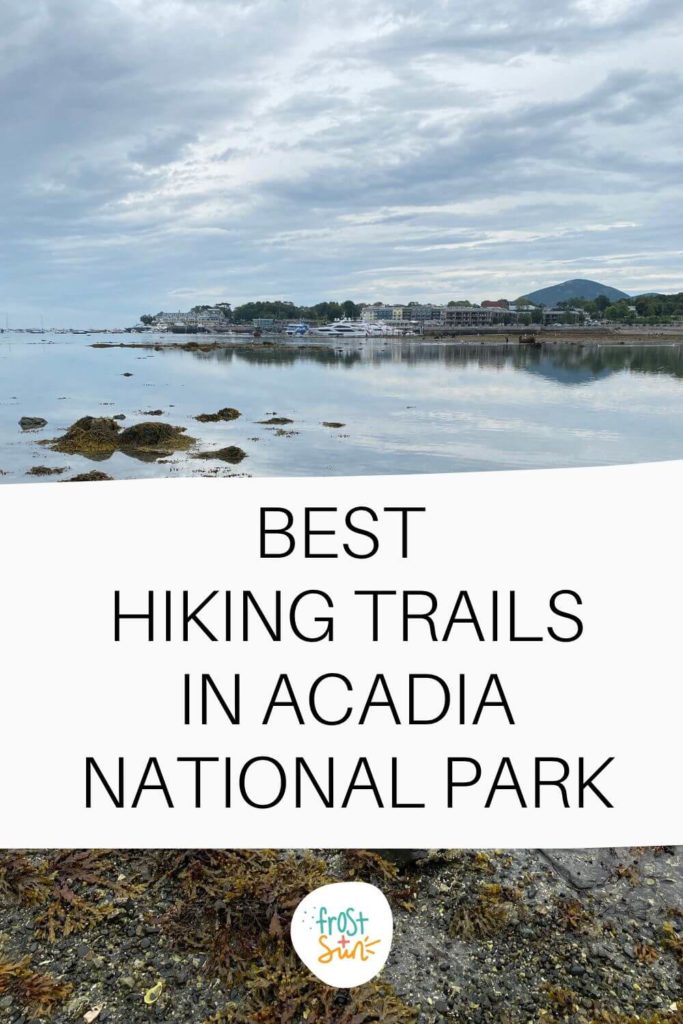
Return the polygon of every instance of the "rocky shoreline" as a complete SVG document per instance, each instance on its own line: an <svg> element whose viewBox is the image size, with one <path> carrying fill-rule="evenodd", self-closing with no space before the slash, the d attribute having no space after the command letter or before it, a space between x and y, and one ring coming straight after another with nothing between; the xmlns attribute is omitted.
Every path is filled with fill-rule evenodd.
<svg viewBox="0 0 683 1024"><path fill-rule="evenodd" d="M679 847L612 850L554 851L411 851L389 859L371 851L282 852L266 851L0 851L0 1020L9 1024L37 1021L130 1024L152 1020L192 1024L368 1024L372 1021L402 1024L680 1024L683 1019L683 855ZM307 891L328 880L363 879L381 886L393 906L396 928L393 950L382 978L350 993L326 988L311 978L290 951L288 923L296 903Z"/></svg>

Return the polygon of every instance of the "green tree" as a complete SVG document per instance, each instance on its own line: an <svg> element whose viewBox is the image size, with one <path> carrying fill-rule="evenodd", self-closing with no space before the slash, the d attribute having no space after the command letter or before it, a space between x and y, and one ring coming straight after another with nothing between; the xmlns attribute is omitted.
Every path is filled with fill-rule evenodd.
<svg viewBox="0 0 683 1024"><path fill-rule="evenodd" d="M345 318L354 319L360 317L361 307L351 300L346 300L341 305L342 313Z"/></svg>

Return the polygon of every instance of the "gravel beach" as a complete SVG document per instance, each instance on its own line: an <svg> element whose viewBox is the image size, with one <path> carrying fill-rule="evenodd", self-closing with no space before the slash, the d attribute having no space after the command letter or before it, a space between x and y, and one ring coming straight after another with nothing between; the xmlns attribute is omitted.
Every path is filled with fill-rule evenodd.
<svg viewBox="0 0 683 1024"><path fill-rule="evenodd" d="M125 1024L154 1020L191 1024L275 1024L280 1021L343 1024L386 1021L390 1024L514 1024L567 1021L571 1024L680 1024L683 1005L683 859L680 847L568 851L416 851L416 860L398 854L390 860L368 851L281 852L267 851L53 851L0 853L0 1020L9 1024L48 1020L58 1024L80 1021ZM387 894L395 914L394 946L382 978L350 994L322 987L294 958L288 940L289 917L302 895L325 881L353 878L374 882Z"/></svg>

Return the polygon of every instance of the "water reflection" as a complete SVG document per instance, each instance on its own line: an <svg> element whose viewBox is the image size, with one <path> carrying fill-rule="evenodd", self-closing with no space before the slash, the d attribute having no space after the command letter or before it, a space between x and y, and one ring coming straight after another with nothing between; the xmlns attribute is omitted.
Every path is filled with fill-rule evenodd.
<svg viewBox="0 0 683 1024"><path fill-rule="evenodd" d="M192 348L92 348L93 339L55 338L44 344L4 337L0 341L0 468L3 482L28 481L27 470L37 466L64 467L75 473L93 467L85 457L59 455L36 442L58 436L82 415L124 416L123 427L149 418L141 410L160 408L162 421L184 427L204 452L235 444L248 454L237 471L224 464L192 460L191 453L137 458L119 450L106 459L106 472L116 477L243 472L261 476L413 473L592 465L683 458L683 348L679 346L545 346L540 348L468 343L369 340L358 343L209 346L203 338ZM242 416L230 423L199 423L195 416L227 406L238 408ZM43 416L49 424L42 432L22 434L17 421L24 415ZM293 421L283 432L262 423L275 414ZM338 428L323 426L331 421L344 425Z"/></svg>
<svg viewBox="0 0 683 1024"><path fill-rule="evenodd" d="M457 367L473 366L490 369L510 369L538 374L558 383L570 385L589 383L614 373L624 372L662 374L683 378L683 347L679 345L661 346L590 346L549 345L540 347L511 345L430 343L418 342L389 342L379 343L370 341L355 348L306 345L241 346L232 348L207 348L186 353L199 360L229 363L235 360L258 366L278 365L287 366L308 362L329 366L352 368L358 364L369 363L378 366L395 363L411 366L434 363ZM160 348L155 350L176 357L178 351Z"/></svg>

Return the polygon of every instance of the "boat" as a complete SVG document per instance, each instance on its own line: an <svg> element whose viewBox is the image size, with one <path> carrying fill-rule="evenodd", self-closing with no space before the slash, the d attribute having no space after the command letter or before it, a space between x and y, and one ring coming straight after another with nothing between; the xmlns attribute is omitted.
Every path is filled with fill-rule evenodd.
<svg viewBox="0 0 683 1024"><path fill-rule="evenodd" d="M366 335L369 337L382 337L393 336L397 334L396 326L392 323L385 321L360 321L366 329Z"/></svg>
<svg viewBox="0 0 683 1024"><path fill-rule="evenodd" d="M347 319L341 319L321 327L310 328L310 334L319 337L368 337L368 325L360 321L355 321Z"/></svg>
<svg viewBox="0 0 683 1024"><path fill-rule="evenodd" d="M307 333L309 329L308 325L302 322L296 323L289 323L286 328L286 336L303 336Z"/></svg>

